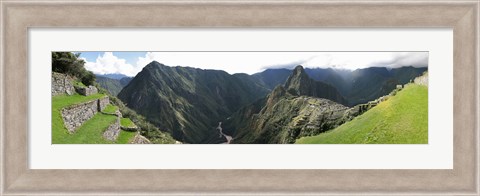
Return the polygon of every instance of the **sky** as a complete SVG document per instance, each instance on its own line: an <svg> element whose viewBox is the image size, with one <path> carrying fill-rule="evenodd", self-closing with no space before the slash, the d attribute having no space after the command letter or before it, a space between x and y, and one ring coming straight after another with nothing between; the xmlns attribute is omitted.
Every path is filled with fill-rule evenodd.
<svg viewBox="0 0 480 196"><path fill-rule="evenodd" d="M240 73L254 74L270 68L284 68L291 69L298 65L302 65L306 68L332 68L353 70L362 68L375 67L379 67L396 68L404 66L424 67L428 66L428 52L81 52L80 58L86 61L85 68L99 75L119 73L129 76L134 76L143 69L143 67L154 60L168 66L180 66L207 69L223 70L231 74Z"/></svg>

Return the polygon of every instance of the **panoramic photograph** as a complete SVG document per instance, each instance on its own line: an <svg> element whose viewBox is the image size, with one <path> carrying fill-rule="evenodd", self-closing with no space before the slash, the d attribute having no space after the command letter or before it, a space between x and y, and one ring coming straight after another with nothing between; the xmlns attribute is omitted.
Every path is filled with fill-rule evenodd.
<svg viewBox="0 0 480 196"><path fill-rule="evenodd" d="M51 53L52 67L51 81L52 103L52 144L428 144L428 63L429 53L425 51L368 51L348 52L300 51L209 51L185 52L179 51L159 52L137 51L57 51Z"/></svg>

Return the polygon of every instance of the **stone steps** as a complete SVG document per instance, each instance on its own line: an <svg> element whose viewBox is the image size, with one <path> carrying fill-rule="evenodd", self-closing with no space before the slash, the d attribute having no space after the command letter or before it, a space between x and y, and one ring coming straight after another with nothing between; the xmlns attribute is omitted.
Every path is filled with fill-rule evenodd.
<svg viewBox="0 0 480 196"><path fill-rule="evenodd" d="M121 129L120 128L120 119L117 115L117 117L116 121L109 126L105 131L104 129L103 135L104 139L114 142L118 137L120 133Z"/></svg>

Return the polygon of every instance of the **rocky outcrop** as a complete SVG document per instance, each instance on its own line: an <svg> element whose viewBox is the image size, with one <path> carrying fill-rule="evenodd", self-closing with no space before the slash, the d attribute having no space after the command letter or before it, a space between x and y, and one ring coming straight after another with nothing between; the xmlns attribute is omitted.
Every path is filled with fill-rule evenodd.
<svg viewBox="0 0 480 196"><path fill-rule="evenodd" d="M68 106L62 109L61 113L63 120L65 126L70 133L74 133L76 129L80 127L84 123L91 118L98 112L104 109L109 102L109 99L107 95L106 97L95 100L90 101L79 104Z"/></svg>
<svg viewBox="0 0 480 196"><path fill-rule="evenodd" d="M343 105L327 99L303 96L296 97L287 92L285 95L278 97L270 94L266 102L271 102L266 104L257 112L254 105L250 106L253 108L245 108L230 119L226 121L226 131L235 130L233 134L235 138L235 143L291 143L295 142L296 138L306 136L315 135L338 126L352 118L346 114L349 108ZM238 121L239 118L243 118L245 120ZM283 92L279 87L278 92Z"/></svg>
<svg viewBox="0 0 480 196"><path fill-rule="evenodd" d="M414 79L414 83L416 84L423 85L428 87L428 72L425 72L423 75L418 77Z"/></svg>
<svg viewBox="0 0 480 196"><path fill-rule="evenodd" d="M280 86L276 86L272 92L267 96L268 98L266 104L268 106L273 106L273 104L277 103L279 99L281 99L284 95L285 97L286 92L284 88L283 87L279 85Z"/></svg>
<svg viewBox="0 0 480 196"><path fill-rule="evenodd" d="M79 86L75 86L75 88L76 92L77 92L82 95L87 96L91 95L96 94L98 93L98 89L96 87L89 85L91 86L85 87Z"/></svg>
<svg viewBox="0 0 480 196"><path fill-rule="evenodd" d="M133 139L130 143L133 144L151 144L151 141L146 138L145 137L141 135L137 132L137 133Z"/></svg>
<svg viewBox="0 0 480 196"><path fill-rule="evenodd" d="M120 128L120 121L118 117L114 123L113 123L104 131L103 136L106 140L112 141L116 141L117 138L119 134L121 129Z"/></svg>
<svg viewBox="0 0 480 196"><path fill-rule="evenodd" d="M51 80L52 90L52 96L67 94L68 95L72 95L75 91L75 90L72 84L73 79L69 76L64 74L53 72L51 77L52 81Z"/></svg>
<svg viewBox="0 0 480 196"><path fill-rule="evenodd" d="M285 90L289 93L295 96L307 96L328 99L333 101L344 105L348 105L347 100L338 92L336 88L326 83L325 83L311 79L306 73L302 66L299 65L293 70L291 75L288 78L284 86Z"/></svg>

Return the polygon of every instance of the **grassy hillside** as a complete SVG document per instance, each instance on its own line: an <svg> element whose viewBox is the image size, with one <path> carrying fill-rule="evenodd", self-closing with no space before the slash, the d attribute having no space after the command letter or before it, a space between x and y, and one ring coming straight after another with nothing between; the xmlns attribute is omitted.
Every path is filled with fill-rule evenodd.
<svg viewBox="0 0 480 196"><path fill-rule="evenodd" d="M67 130L64 126L63 121L61 114L61 110L65 107L71 105L87 102L93 100L98 99L105 96L104 94L97 94L89 96L84 96L77 94L70 96L66 95L56 96L52 97L52 143L56 144L61 143L69 143L71 138Z"/></svg>
<svg viewBox="0 0 480 196"><path fill-rule="evenodd" d="M87 121L73 134L69 134L63 124L63 120L61 116L61 111L64 107L97 99L107 95L101 94L97 94L89 96L84 96L77 94L70 96L65 95L52 97L52 144L108 144L113 142L108 141L103 138L103 132L110 124L114 123L117 117L113 115L98 113L93 117ZM136 133L124 133L127 131L121 131L116 143L120 144L124 143L128 143L129 139L133 137ZM114 106L109 105L107 109Z"/></svg>
<svg viewBox="0 0 480 196"><path fill-rule="evenodd" d="M428 143L428 89L426 86L414 85L413 84L406 87L396 95L378 105L365 113L346 123L332 130L316 136L300 138L296 143L305 144L400 144L424 144Z"/></svg>

